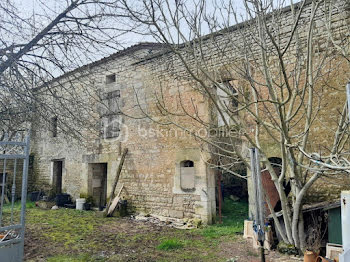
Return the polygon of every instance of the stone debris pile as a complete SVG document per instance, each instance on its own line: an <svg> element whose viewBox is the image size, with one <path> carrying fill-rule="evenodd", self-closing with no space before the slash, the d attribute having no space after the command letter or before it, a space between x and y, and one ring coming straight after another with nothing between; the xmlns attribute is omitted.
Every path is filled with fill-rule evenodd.
<svg viewBox="0 0 350 262"><path fill-rule="evenodd" d="M201 219L196 218L188 219L189 218L181 219L173 218L154 215L146 214L141 214L143 213L136 215L134 215L130 216L130 219L154 224L161 226L166 226L179 229L190 229L199 228L202 224L202 223Z"/></svg>

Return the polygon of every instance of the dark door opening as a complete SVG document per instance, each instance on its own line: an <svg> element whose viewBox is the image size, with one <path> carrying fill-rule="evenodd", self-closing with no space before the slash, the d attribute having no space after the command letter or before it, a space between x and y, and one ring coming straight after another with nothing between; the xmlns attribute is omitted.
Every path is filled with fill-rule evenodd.
<svg viewBox="0 0 350 262"><path fill-rule="evenodd" d="M89 195L91 195L93 199L93 203L95 207L100 207L101 211L106 204L107 194L107 163L98 163L96 164L90 164L89 181L88 180L89 190Z"/></svg>
<svg viewBox="0 0 350 262"><path fill-rule="evenodd" d="M248 201L248 189L247 180L239 177L227 172L223 172L221 175L221 186L222 198L223 200L227 198L231 199L234 201ZM246 176L246 170L245 166L241 165L243 166L239 166L234 170L238 175L239 173L242 177ZM218 184L216 180L216 187L218 187Z"/></svg>
<svg viewBox="0 0 350 262"><path fill-rule="evenodd" d="M53 161L53 191L56 195L62 193L62 181L63 165L63 161L61 160L56 160L58 161Z"/></svg>

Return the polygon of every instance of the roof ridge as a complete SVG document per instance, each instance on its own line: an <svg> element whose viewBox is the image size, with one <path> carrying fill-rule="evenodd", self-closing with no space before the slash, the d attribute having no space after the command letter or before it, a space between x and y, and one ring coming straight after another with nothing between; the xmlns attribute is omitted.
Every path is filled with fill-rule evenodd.
<svg viewBox="0 0 350 262"><path fill-rule="evenodd" d="M134 52L143 48L150 47L152 47L156 49L160 49L162 47L166 46L166 44L154 42L139 42L139 43L132 45L121 50L115 52L107 56L92 62L86 64L76 68L50 80L42 85L48 84L54 81L57 81L63 78L71 75L87 68L89 68L97 66L103 63L111 60L115 58L120 57L127 54L131 52Z"/></svg>

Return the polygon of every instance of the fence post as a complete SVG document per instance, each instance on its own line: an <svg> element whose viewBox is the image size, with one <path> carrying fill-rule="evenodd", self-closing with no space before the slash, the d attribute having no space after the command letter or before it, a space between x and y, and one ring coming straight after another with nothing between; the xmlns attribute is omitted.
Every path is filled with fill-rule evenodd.
<svg viewBox="0 0 350 262"><path fill-rule="evenodd" d="M340 260L340 262L348 262L350 258L350 222L349 224L350 218L350 191L342 191L341 196L341 211L342 231L342 236L343 248L344 252L339 256Z"/></svg>
<svg viewBox="0 0 350 262"><path fill-rule="evenodd" d="M348 112L349 122L350 120L350 81L346 86L347 103L348 107Z"/></svg>
<svg viewBox="0 0 350 262"><path fill-rule="evenodd" d="M264 211L264 199L261 178L260 161L259 150L256 148L251 148L250 150L251 166L251 170L252 182L254 190L255 205L254 226L258 236L258 240L260 244L260 252L261 262L265 262L264 245L265 237L264 226L265 222Z"/></svg>

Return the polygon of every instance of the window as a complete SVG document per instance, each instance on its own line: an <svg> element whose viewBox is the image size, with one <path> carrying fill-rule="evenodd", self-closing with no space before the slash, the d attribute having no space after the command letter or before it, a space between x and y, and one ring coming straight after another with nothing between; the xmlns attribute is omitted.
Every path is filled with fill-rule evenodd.
<svg viewBox="0 0 350 262"><path fill-rule="evenodd" d="M51 124L50 122L51 127L50 128L52 133L52 137L57 137L57 131L58 123L58 119L57 117L53 117L52 119L51 117Z"/></svg>
<svg viewBox="0 0 350 262"><path fill-rule="evenodd" d="M232 81L227 80L222 82L217 87L217 89L218 105L222 114L218 113L217 117L218 121L218 126L224 126L226 120L226 123L230 123L230 116L239 114L236 110L237 110L238 106L238 94L237 90L233 87L232 82Z"/></svg>
<svg viewBox="0 0 350 262"><path fill-rule="evenodd" d="M194 165L193 161L187 160L186 161L182 161L181 164L182 167L194 167Z"/></svg>
<svg viewBox="0 0 350 262"><path fill-rule="evenodd" d="M102 99L101 122L101 133L102 137L107 138L114 138L119 136L120 130L120 112L119 108L120 90L116 90L105 94L105 95Z"/></svg>
<svg viewBox="0 0 350 262"><path fill-rule="evenodd" d="M185 160L180 163L180 185L182 190L187 191L191 191L195 190L195 173L194 162L190 160Z"/></svg>
<svg viewBox="0 0 350 262"><path fill-rule="evenodd" d="M112 75L107 75L106 78L106 84L109 84L117 82L116 81L116 75L114 74L110 74Z"/></svg>

